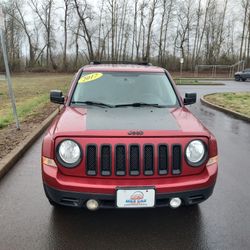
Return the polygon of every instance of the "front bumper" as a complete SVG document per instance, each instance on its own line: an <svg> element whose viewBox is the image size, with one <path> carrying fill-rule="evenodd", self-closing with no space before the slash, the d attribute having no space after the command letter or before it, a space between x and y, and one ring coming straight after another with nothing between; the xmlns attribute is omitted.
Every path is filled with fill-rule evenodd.
<svg viewBox="0 0 250 250"><path fill-rule="evenodd" d="M48 199L60 205L66 206L77 207L85 207L88 200L91 199L97 200L99 204L99 208L116 208L116 195L102 194L87 193L71 192L54 189L44 184L44 188L46 195ZM182 199L182 204L187 205L191 205L196 204L202 202L208 198L213 193L214 185L204 189L199 190L195 190L183 192L162 194L156 193L155 202L155 207L164 207L169 206L170 198L178 197Z"/></svg>
<svg viewBox="0 0 250 250"><path fill-rule="evenodd" d="M135 179L120 179L94 178L66 176L60 173L57 168L42 164L42 172L45 191L48 198L53 201L62 205L81 207L85 205L86 200L91 199L97 199L100 203L100 207L105 207L110 208L115 207L116 191L118 187L154 187L156 191L156 206L168 206L170 197L179 197L182 199L183 203L187 205L201 202L207 199L212 193L216 181L218 169L217 162L207 167L206 167L202 173L196 175L184 176L178 176L165 178Z"/></svg>

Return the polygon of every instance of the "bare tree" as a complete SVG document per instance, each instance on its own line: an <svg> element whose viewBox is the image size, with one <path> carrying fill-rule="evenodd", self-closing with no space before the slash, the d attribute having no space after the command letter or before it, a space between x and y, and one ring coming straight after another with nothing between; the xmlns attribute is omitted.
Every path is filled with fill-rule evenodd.
<svg viewBox="0 0 250 250"><path fill-rule="evenodd" d="M20 2L19 2L16 0L13 3L13 8L8 10L8 13L9 15L12 19L12 26L14 20L21 26L27 37L29 48L29 66L31 67L33 66L35 62L35 58L36 46L33 41L32 37L32 33L29 29L28 26L28 22L25 20L23 11L22 10L20 6ZM12 48L14 48L13 43L13 39L11 39L12 43ZM15 8L15 12L14 10ZM13 30L13 27L12 28Z"/></svg>
<svg viewBox="0 0 250 250"><path fill-rule="evenodd" d="M82 26L83 32L83 37L86 43L88 51L88 59L90 60L94 60L94 54L92 38L90 30L87 24L87 19L91 19L91 17L89 11L89 6L86 1L87 0L84 0L82 4L81 4L76 0L74 0L75 7L79 18Z"/></svg>
<svg viewBox="0 0 250 250"><path fill-rule="evenodd" d="M146 54L146 60L149 60L150 56L151 39L152 25L154 21L156 13L156 11L158 0L152 0L151 6L150 7L150 11L148 24L147 37Z"/></svg>
<svg viewBox="0 0 250 250"><path fill-rule="evenodd" d="M67 54L68 37L68 22L69 12L70 0L64 0L64 22L63 20L64 24L64 39L63 56L63 69L66 70L68 69Z"/></svg>
<svg viewBox="0 0 250 250"><path fill-rule="evenodd" d="M57 66L54 60L52 53L52 29L53 31L52 22L52 9L54 5L54 0L44 0L42 3L40 9L37 0L30 0L30 5L31 7L38 17L41 23L45 29L46 39L46 66L49 67L49 63L50 61L53 68L53 69L57 69Z"/></svg>
<svg viewBox="0 0 250 250"><path fill-rule="evenodd" d="M124 56L123 52L126 51L127 44L129 36L128 32L128 23L127 25L126 20L128 9L128 1L126 0L124 0L121 11L120 26L118 34L118 43L116 55L116 59L119 60L122 58L122 54ZM124 48L122 47L125 46ZM123 42L124 40L124 44ZM124 49L126 50L123 50Z"/></svg>
<svg viewBox="0 0 250 250"><path fill-rule="evenodd" d="M192 0L188 0L179 8L177 17L179 26L177 33L178 37L178 41L179 41L177 46L180 50L182 58L186 59L185 64L188 68L190 65L189 66L190 46L190 32L192 25L193 10L192 7Z"/></svg>
<svg viewBox="0 0 250 250"><path fill-rule="evenodd" d="M104 4L105 0L103 0L101 1L100 12L99 17L98 32L98 42L97 57L100 61L101 59L101 33L104 25L103 22L103 18Z"/></svg>
<svg viewBox="0 0 250 250"><path fill-rule="evenodd" d="M167 39L168 27L171 19L173 7L173 0L162 0L161 5L162 12L161 15L160 34L159 41L158 58L158 62L160 65L164 65L166 57L166 53Z"/></svg>
<svg viewBox="0 0 250 250"><path fill-rule="evenodd" d="M164 34L163 50L163 54L164 62L163 60L162 64L164 63L165 65L166 61L167 49L166 50L168 41L167 38L168 38L167 34L168 36L168 31L170 23L172 20L174 15L173 14L174 4L174 0L170 0L168 5L167 8L168 9L166 19Z"/></svg>
<svg viewBox="0 0 250 250"><path fill-rule="evenodd" d="M147 6L147 4L145 0L143 0L139 7L140 13L140 23L139 28L138 37L136 45L136 59L139 60L140 50L141 52L141 57L144 58L145 40L145 26L144 22L145 14L145 10Z"/></svg>
<svg viewBox="0 0 250 250"><path fill-rule="evenodd" d="M200 37L200 25L202 13L201 2L201 0L199 0L198 3L198 7L196 11L196 23L194 43L193 47L192 62L192 67L194 67L196 62L196 57L195 59L196 51L197 51Z"/></svg>
<svg viewBox="0 0 250 250"><path fill-rule="evenodd" d="M226 14L228 4L228 0L224 0L224 4L222 16L221 16L219 24L218 37L217 54L217 59L220 55L220 53L224 37L223 35L224 31L225 16Z"/></svg>
<svg viewBox="0 0 250 250"><path fill-rule="evenodd" d="M200 55L203 39L206 27L207 27L207 22L209 10L211 6L213 0L207 0L206 3L204 18L203 27L201 33L201 35L199 43L196 54L196 63L198 59L198 58Z"/></svg>
<svg viewBox="0 0 250 250"><path fill-rule="evenodd" d="M249 7L249 0L242 0L242 6L244 10L244 17L242 31L241 41L240 50L239 59L242 60L243 56L243 47L245 35L246 24L248 11Z"/></svg>
<svg viewBox="0 0 250 250"><path fill-rule="evenodd" d="M134 13L133 28L132 41L132 45L131 60L133 60L134 54L134 48L137 41L137 22L138 6L138 0L135 0L134 3Z"/></svg>
<svg viewBox="0 0 250 250"><path fill-rule="evenodd" d="M92 4L90 0L9 0L4 3L7 15L6 24L6 32L10 61L13 66L43 67L57 69L59 65L65 71L75 68L89 60L129 60L141 60L146 59L175 70L179 67L179 56L185 57L185 69L194 69L195 65L201 63L212 63L233 64L239 59L244 59L250 64L250 0L240 0L242 16L235 10L228 10L234 0L118 0L98 0L98 5Z"/></svg>
<svg viewBox="0 0 250 250"><path fill-rule="evenodd" d="M163 31L165 24L165 17L167 13L167 0L162 0L162 1L161 5L162 4L161 8L162 6L162 11L161 15L162 15L161 19L160 32L159 42L158 57L158 63L161 64L162 64L163 54L162 48L163 38Z"/></svg>

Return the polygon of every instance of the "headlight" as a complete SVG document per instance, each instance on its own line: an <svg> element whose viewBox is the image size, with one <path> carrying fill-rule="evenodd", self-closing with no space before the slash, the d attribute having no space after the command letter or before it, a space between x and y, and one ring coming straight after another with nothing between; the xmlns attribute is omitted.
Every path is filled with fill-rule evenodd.
<svg viewBox="0 0 250 250"><path fill-rule="evenodd" d="M187 161L189 165L194 166L200 166L205 161L207 154L207 150L204 143L200 140L192 140L188 145L185 152Z"/></svg>
<svg viewBox="0 0 250 250"><path fill-rule="evenodd" d="M57 158L60 163L64 166L70 168L77 166L80 163L82 156L81 148L80 147L75 141L71 140L63 140L57 147Z"/></svg>

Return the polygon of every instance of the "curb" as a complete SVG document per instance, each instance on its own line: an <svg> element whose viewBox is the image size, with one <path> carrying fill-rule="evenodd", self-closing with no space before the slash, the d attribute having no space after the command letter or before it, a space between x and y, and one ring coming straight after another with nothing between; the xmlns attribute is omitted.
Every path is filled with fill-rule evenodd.
<svg viewBox="0 0 250 250"><path fill-rule="evenodd" d="M53 113L42 122L39 127L32 131L30 135L27 137L15 148L1 160L0 161L0 179L9 171L20 158L32 145L47 128L58 113L60 109L56 109Z"/></svg>
<svg viewBox="0 0 250 250"><path fill-rule="evenodd" d="M172 78L176 81L177 80L192 80L190 79L194 80L207 81L234 81L234 78L207 78L191 77L186 77L182 78L178 77L174 78L176 77Z"/></svg>
<svg viewBox="0 0 250 250"><path fill-rule="evenodd" d="M207 83L208 84L204 83L206 84L200 83L196 84L182 83L181 84L177 83L176 84L176 85L181 86L188 86L186 85L191 86L223 86L226 84L220 83L211 83L209 84Z"/></svg>
<svg viewBox="0 0 250 250"><path fill-rule="evenodd" d="M227 114L239 119L243 120L247 122L250 122L250 117L244 115L235 111L233 111L229 109L222 107L207 101L207 100L204 99L204 97L215 94L217 93L210 93L212 94L205 95L200 98L200 100L202 104L207 106L211 108L213 108Z"/></svg>

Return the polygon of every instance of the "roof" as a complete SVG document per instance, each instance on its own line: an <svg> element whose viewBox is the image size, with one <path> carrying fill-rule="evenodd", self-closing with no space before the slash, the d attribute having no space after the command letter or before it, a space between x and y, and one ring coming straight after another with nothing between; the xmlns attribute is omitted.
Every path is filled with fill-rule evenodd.
<svg viewBox="0 0 250 250"><path fill-rule="evenodd" d="M145 72L160 73L164 72L164 69L160 67L148 65L132 64L92 64L82 67L83 72L84 71L89 72L94 72L98 71L105 72Z"/></svg>

